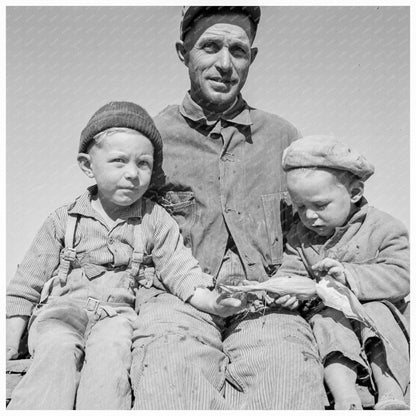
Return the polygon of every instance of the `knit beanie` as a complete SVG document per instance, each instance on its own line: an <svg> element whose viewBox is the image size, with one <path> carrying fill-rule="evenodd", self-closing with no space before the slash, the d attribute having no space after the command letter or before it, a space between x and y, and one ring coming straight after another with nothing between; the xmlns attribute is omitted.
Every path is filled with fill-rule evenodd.
<svg viewBox="0 0 416 416"><path fill-rule="evenodd" d="M79 153L85 153L94 137L105 130L118 127L123 128L129 128L137 131L147 137L153 145L154 149L154 160L152 178L151 184L159 181L163 175L162 167L163 153L163 145L161 136L152 119L145 109L135 103L123 101L113 101L103 106L94 113L81 133L79 148Z"/></svg>

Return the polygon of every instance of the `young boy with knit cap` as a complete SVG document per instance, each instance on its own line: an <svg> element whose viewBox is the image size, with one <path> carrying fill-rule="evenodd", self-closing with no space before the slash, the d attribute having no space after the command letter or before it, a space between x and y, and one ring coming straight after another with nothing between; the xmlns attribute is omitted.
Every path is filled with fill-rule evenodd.
<svg viewBox="0 0 416 416"><path fill-rule="evenodd" d="M99 109L91 118L81 134L78 158L80 169L97 183L70 204L60 207L46 219L7 289L7 359L17 358L20 340L29 320L29 350L34 359L27 373L12 394L9 409L131 409L132 400L129 373L131 361L132 328L137 316L135 309L135 295L140 286L153 285L155 267L159 289L169 291L200 309L216 315L227 316L241 310L241 302L236 299L218 299L218 294L209 290L213 285L212 277L203 273L188 247L184 246L177 224L165 210L144 196L150 186L156 186L162 174L162 140L148 113L139 105L128 102L110 102Z"/></svg>
<svg viewBox="0 0 416 416"><path fill-rule="evenodd" d="M307 317L313 329L324 365L325 381L333 396L336 409L362 409L362 404L355 388L357 374L370 374L376 389L378 399L374 409L410 409L402 398L409 382L409 347L405 321L399 311L404 304L403 300L409 293L409 247L407 231L402 223L387 214L369 205L363 196L364 182L374 173L374 168L367 160L344 143L327 136L309 136L294 142L283 153L283 168L287 173L287 187L300 221L295 223L288 236L288 242L282 265L276 276L303 276L319 280L319 276L327 274L350 289L360 301L380 332L390 343L380 339L372 330L365 328L357 321L349 320L340 311L319 304L310 310ZM292 297L292 305L300 303Z"/></svg>

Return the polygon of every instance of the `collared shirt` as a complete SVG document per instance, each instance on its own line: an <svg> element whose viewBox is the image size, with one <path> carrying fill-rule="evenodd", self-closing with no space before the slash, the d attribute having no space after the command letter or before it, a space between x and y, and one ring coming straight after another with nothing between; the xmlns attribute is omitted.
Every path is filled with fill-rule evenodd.
<svg viewBox="0 0 416 416"><path fill-rule="evenodd" d="M409 273L410 259L408 233L405 226L399 221L388 214L368 205L367 201L363 198L356 211L345 226L337 227L332 237L323 237L306 228L299 220L290 231L282 265L276 275L299 275L313 278L314 274L311 268L314 264L326 257L335 259L342 263L345 269L347 284L360 301L380 300L399 301L409 294Z"/></svg>
<svg viewBox="0 0 416 416"><path fill-rule="evenodd" d="M126 208L123 216L110 228L98 212L91 207L91 196L96 193L96 186L92 186L71 204L62 206L50 214L37 234L16 273L7 288L7 316L24 315L29 316L33 308L39 301L42 288L49 279L57 275L60 259L60 253L64 246L64 239L68 215L79 215L74 242L77 255L75 262L77 267L82 267L88 279L98 278L107 269L129 267L133 253L135 225L141 222L143 236L147 253L151 254L159 279L164 287L185 301L193 294L196 287L210 287L213 283L211 277L202 273L197 261L193 258L190 250L184 246L176 223L163 208L151 201L142 199Z"/></svg>
<svg viewBox="0 0 416 416"><path fill-rule="evenodd" d="M186 245L190 247L206 273L217 275L230 240L237 247L247 279L264 281L281 262L283 243L282 229L289 217L287 206L288 199L281 164L282 151L298 136L298 132L291 124L279 117L250 107L240 96L233 107L221 115L207 114L193 101L188 93L180 106L169 106L154 119L164 141L164 160L163 167L166 178L161 201L165 208L169 210L178 222Z"/></svg>

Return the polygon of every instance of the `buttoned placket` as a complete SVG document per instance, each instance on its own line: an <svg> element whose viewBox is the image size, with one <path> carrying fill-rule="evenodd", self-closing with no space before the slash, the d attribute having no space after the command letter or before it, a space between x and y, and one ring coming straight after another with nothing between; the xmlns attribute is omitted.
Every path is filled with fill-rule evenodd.
<svg viewBox="0 0 416 416"><path fill-rule="evenodd" d="M246 245L242 239L244 238L243 209L241 200L239 200L239 195L243 195L244 180L243 161L243 149L245 138L243 134L233 134L234 130L231 126L228 128L228 122L219 120L212 130L210 136L217 135L221 137L223 145L219 159L219 174L221 202L224 218L239 253L247 267L253 267L254 263L249 257L244 248ZM234 178L239 177L237 183L241 188L236 188Z"/></svg>

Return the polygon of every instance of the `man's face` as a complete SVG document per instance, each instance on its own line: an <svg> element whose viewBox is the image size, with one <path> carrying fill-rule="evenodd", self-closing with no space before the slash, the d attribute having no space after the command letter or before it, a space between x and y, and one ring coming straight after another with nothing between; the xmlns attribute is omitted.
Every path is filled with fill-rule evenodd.
<svg viewBox="0 0 416 416"><path fill-rule="evenodd" d="M251 62L254 60L257 50L251 48L252 38L252 28L248 16L233 13L225 15L214 15L202 18L195 23L183 44L183 61L188 68L191 85L191 97L205 109L216 112L220 112L230 107L234 102L245 83Z"/></svg>

